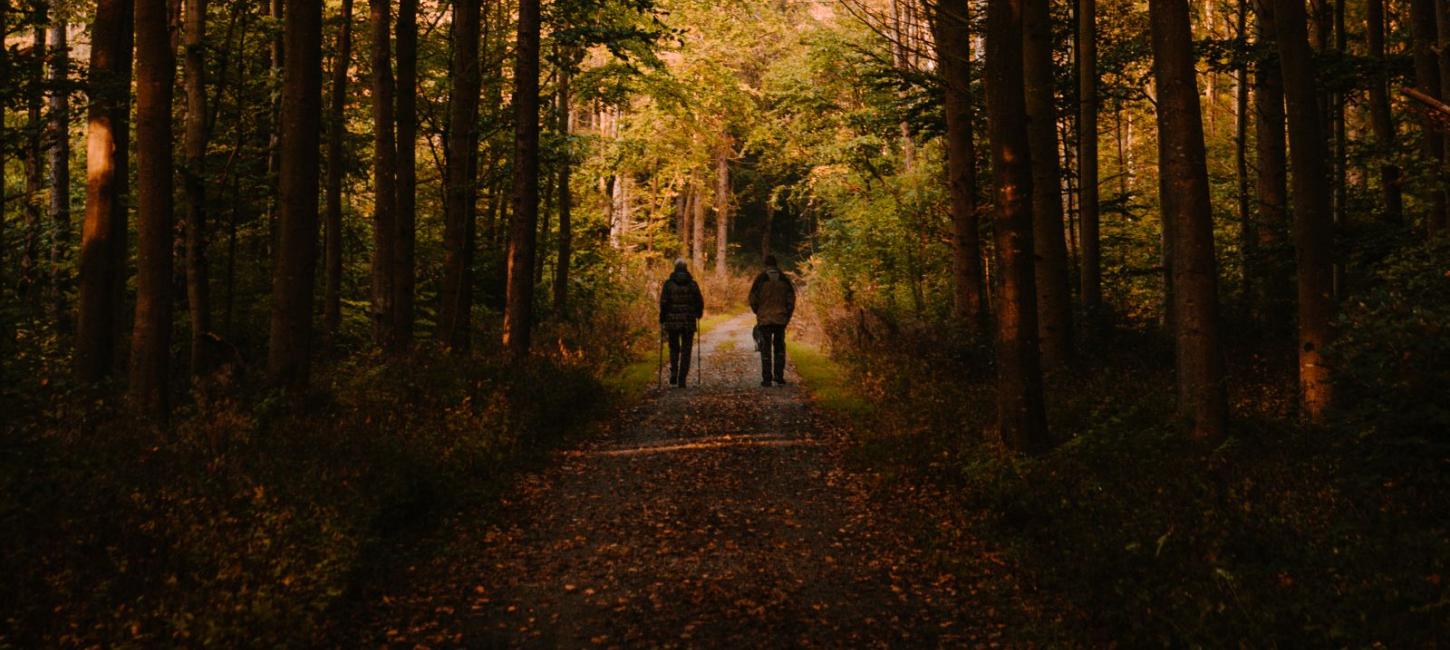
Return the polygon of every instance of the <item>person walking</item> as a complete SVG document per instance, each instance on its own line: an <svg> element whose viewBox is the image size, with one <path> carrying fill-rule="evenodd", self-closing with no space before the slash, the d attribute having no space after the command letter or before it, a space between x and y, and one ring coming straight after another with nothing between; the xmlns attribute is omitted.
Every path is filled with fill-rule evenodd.
<svg viewBox="0 0 1450 650"><path fill-rule="evenodd" d="M769 386L773 383L781 385L787 383L784 377L785 365L785 332L795 309L795 290L788 277L779 269L774 255L765 257L765 269L754 280L749 295L749 304L757 319L758 345L761 356L762 386Z"/></svg>
<svg viewBox="0 0 1450 650"><path fill-rule="evenodd" d="M694 333L704 310L703 298L699 286L688 271L686 262L682 259L677 259L674 264L674 270L661 288L659 303L659 320L661 328L661 336L667 340L670 354L670 384L682 388L686 386L686 378L689 372Z"/></svg>

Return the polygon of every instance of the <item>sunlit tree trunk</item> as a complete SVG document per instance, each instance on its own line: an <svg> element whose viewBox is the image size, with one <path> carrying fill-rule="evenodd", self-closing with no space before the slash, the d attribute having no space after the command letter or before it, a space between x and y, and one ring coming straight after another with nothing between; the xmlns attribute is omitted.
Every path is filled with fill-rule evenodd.
<svg viewBox="0 0 1450 650"><path fill-rule="evenodd" d="M323 329L330 337L337 333L341 317L342 233L342 183L344 175L343 140L346 134L345 114L348 75L351 59L353 0L342 0L340 23L331 82L331 100L327 124L328 133L324 228L324 266L325 270L323 318Z"/></svg>
<svg viewBox="0 0 1450 650"><path fill-rule="evenodd" d="M1057 120L1054 97L1050 4L1048 0L1024 0L1023 13L1025 97L1033 179L1032 183L1033 241L1039 338L1042 364L1049 367L1064 363L1071 357L1071 295L1066 246L1064 237L1061 177L1058 157Z"/></svg>
<svg viewBox="0 0 1450 650"><path fill-rule="evenodd" d="M953 308L957 319L972 328L981 328L985 317L977 205L976 170L976 155L973 137L971 85L971 39L969 5L965 0L937 3L933 14L934 40L945 91L945 109L947 161L953 241Z"/></svg>
<svg viewBox="0 0 1450 650"><path fill-rule="evenodd" d="M1008 450L1034 452L1047 447L1047 434L1038 348L1031 209L1032 176L1023 83L1022 14L1023 0L988 0L986 59L988 127L992 159L996 249L1001 276L995 309L998 394L997 441Z"/></svg>
<svg viewBox="0 0 1450 650"><path fill-rule="evenodd" d="M1214 251L1212 215L1202 120L1197 85L1187 0L1154 0L1149 5L1161 156L1160 173L1163 177L1161 201L1165 224L1171 222L1174 330L1179 407L1194 439L1218 439L1224 434L1227 408L1223 361L1218 330L1217 273Z"/></svg>
<svg viewBox="0 0 1450 650"><path fill-rule="evenodd" d="M698 183L696 188L692 212L692 252L691 267L695 273L703 273L706 255L705 246L705 227L706 211L705 188L702 183Z"/></svg>
<svg viewBox="0 0 1450 650"><path fill-rule="evenodd" d="M54 22L50 29L50 52L49 79L51 86L49 101L49 181L50 193L49 212L52 234L50 244L50 320L62 331L68 330L70 325L65 293L70 281L66 263L70 246L71 227L69 102L68 75L69 62L68 23L63 17L65 12L58 10L53 18Z"/></svg>
<svg viewBox="0 0 1450 650"><path fill-rule="evenodd" d="M88 384L110 377L116 365L124 310L127 219L128 156L133 14L131 0L97 0L92 30L89 62L86 201L79 260L77 328L74 357L77 379Z"/></svg>
<svg viewBox="0 0 1450 650"><path fill-rule="evenodd" d="M396 160L397 164L396 189L397 208L394 217L397 232L393 240L395 247L392 283L393 288L391 345L398 350L412 344L414 315L416 219L417 45L417 0L400 0L396 27L397 65Z"/></svg>
<svg viewBox="0 0 1450 650"><path fill-rule="evenodd" d="M728 272L728 234L731 217L730 196L730 168L726 148L717 154L715 164L716 170L715 177L716 185L714 206L716 218L716 255L714 271L717 278L725 278Z"/></svg>
<svg viewBox="0 0 1450 650"><path fill-rule="evenodd" d="M396 267L397 203L397 151L394 138L393 80L390 50L391 0L369 0L370 12L372 81L374 165L373 254L371 274L372 282L372 315L375 340L384 347L393 347L394 305L395 294L393 273Z"/></svg>
<svg viewBox="0 0 1450 650"><path fill-rule="evenodd" d="M1397 140L1388 93L1389 79L1385 50L1385 23L1384 0L1367 0L1366 28L1369 56L1376 64L1375 74L1369 80L1369 106L1371 114L1371 123L1376 143L1386 159L1395 152ZM1383 217L1389 222L1398 223L1403 222L1403 204L1400 169L1394 163L1386 162L1380 166Z"/></svg>
<svg viewBox="0 0 1450 650"><path fill-rule="evenodd" d="M1078 66L1080 111L1078 130L1078 147L1081 260L1080 289L1083 308L1090 315L1099 311L1102 303L1098 157L1098 130L1096 0L1078 0ZM1128 171L1126 167L1122 171L1126 184Z"/></svg>
<svg viewBox="0 0 1450 650"><path fill-rule="evenodd" d="M184 125L184 147L185 161L182 175L185 205L185 251L186 287L191 328L190 336L189 369L192 376L206 372L209 365L209 339L211 327L207 256L205 166L208 115L204 53L207 0L186 0L184 15L184 85L187 107Z"/></svg>
<svg viewBox="0 0 1450 650"><path fill-rule="evenodd" d="M539 119L540 13L539 0L519 0L516 55L514 103L515 113L515 139L512 196L512 211L507 266L507 290L502 339L512 359L519 360L527 356L530 350L533 319L533 274L539 201Z"/></svg>
<svg viewBox="0 0 1450 650"><path fill-rule="evenodd" d="M136 283L136 310L132 335L129 377L132 402L138 409L153 416L163 416L168 409L168 375L172 324L173 222L172 102L175 71L175 56L171 45L166 0L135 0L136 62L138 269Z"/></svg>
<svg viewBox="0 0 1450 650"><path fill-rule="evenodd" d="M287 0L285 30L285 63L281 120L280 241L273 279L273 303L268 364L268 373L274 383L289 387L305 385L308 379L312 331L312 307L317 256L318 222L319 154L321 124L322 4L311 0Z"/></svg>
<svg viewBox="0 0 1450 650"><path fill-rule="evenodd" d="M1284 81L1293 175L1293 222L1297 283L1298 363L1301 404L1305 417L1311 421L1321 421L1332 400L1332 381L1325 354L1334 337L1333 322L1336 311L1332 296L1332 218L1328 194L1323 190L1328 174L1328 154L1322 134L1323 121L1315 95L1316 69L1306 35L1304 0L1274 0L1278 41Z"/></svg>
<svg viewBox="0 0 1450 650"><path fill-rule="evenodd" d="M474 242L472 238L476 216L476 179L471 172L478 138L477 129L480 83L479 57L480 17L480 0L453 0L452 90L450 94L450 130L448 136L447 200L444 239L444 277L439 319L439 338L454 351L467 350L471 339L472 286Z"/></svg>
<svg viewBox="0 0 1450 650"><path fill-rule="evenodd" d="M1435 50L1438 44L1437 24L1435 4L1437 0L1410 0L1410 26L1416 88L1436 100L1441 97L1441 83L1439 67ZM1443 166L1445 154L1442 135L1437 129L1432 119L1426 113L1421 119L1423 155L1427 164L1439 171ZM1426 230L1434 235L1444 231L1447 225L1445 193L1438 182L1440 173L1432 176L1437 182L1430 188L1428 197L1429 208L1426 218Z"/></svg>

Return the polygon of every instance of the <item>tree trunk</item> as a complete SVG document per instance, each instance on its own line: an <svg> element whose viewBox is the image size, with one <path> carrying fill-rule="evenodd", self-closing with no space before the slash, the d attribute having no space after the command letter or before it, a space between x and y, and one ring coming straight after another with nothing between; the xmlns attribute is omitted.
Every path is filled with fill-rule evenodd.
<svg viewBox="0 0 1450 650"><path fill-rule="evenodd" d="M342 266L342 185L344 173L343 141L346 134L345 112L348 75L351 59L353 0L342 0L341 17L331 84L331 101L328 118L327 166L324 227L325 268L323 322L323 331L330 337L335 336L340 325L341 311L340 301Z"/></svg>
<svg viewBox="0 0 1450 650"><path fill-rule="evenodd" d="M209 341L211 326L207 255L205 169L208 111L205 87L205 64L204 55L207 0L186 0L184 24L184 79L187 107L184 128L184 144L185 162L182 175L185 198L185 242L186 287L191 328L189 370L194 377L209 370Z"/></svg>
<svg viewBox="0 0 1450 650"><path fill-rule="evenodd" d="M1438 28L1438 41L1439 47L1438 66L1441 79L1442 100L1450 95L1450 8L1445 0L1435 3ZM1450 183L1450 137L1442 133L1441 140L1444 146L1440 157L1444 164L1438 180L1442 183L1441 187L1446 188ZM1440 231L1443 235L1446 228L1450 226L1450 205L1447 205L1441 216ZM1450 189L1442 189L1442 195L1450 203Z"/></svg>
<svg viewBox="0 0 1450 650"><path fill-rule="evenodd" d="M1257 210L1254 226L1256 240L1255 253L1244 270L1254 278L1251 282L1257 292L1251 299L1251 314L1261 322L1268 323L1289 308L1292 300L1291 269L1284 259L1289 250L1286 241L1288 231L1287 158L1285 134L1284 89L1282 71L1277 61L1272 58L1257 62L1254 94L1256 146L1255 154ZM1257 38L1260 51L1276 51L1277 44L1274 0L1257 0Z"/></svg>
<svg viewBox="0 0 1450 650"><path fill-rule="evenodd" d="M1441 83L1439 67L1435 50L1438 43L1435 0L1411 0L1411 38L1416 88L1432 98L1441 99ZM1421 120L1423 154L1428 165L1437 170L1441 169L1444 163L1443 137L1428 114L1423 114ZM1434 181L1427 197L1430 207L1426 217L1426 230L1432 234L1440 234L1445 230L1447 223L1445 193L1439 181L1440 174L1433 174Z"/></svg>
<svg viewBox="0 0 1450 650"><path fill-rule="evenodd" d="M417 48L417 0L400 0L396 27L397 65L396 113L397 189L397 208L394 218L397 231L394 241L395 249L392 285L394 294L391 345L396 349L403 349L410 345L413 337L414 312L416 216Z"/></svg>
<svg viewBox="0 0 1450 650"><path fill-rule="evenodd" d="M67 22L58 11L50 30L50 65L49 80L52 86L49 107L49 180L50 196L49 215L52 225L52 235L50 243L50 318L59 331L69 331L69 318L65 296L70 282L65 262L69 249L71 208L70 203L70 185L69 98L68 81L69 55Z"/></svg>
<svg viewBox="0 0 1450 650"><path fill-rule="evenodd" d="M26 97L27 115L26 137L24 149L25 192L23 241L19 283L16 293L28 307L38 308L40 304L43 272L41 268L40 252L42 236L42 216L44 211L40 196L44 189L45 169L46 162L43 149L43 94L33 91ZM42 2L39 6L38 24L33 29L31 61L27 64L28 74L36 87L43 86L45 72L43 63L46 47L45 6Z"/></svg>
<svg viewBox="0 0 1450 650"><path fill-rule="evenodd" d="M172 100L176 58L171 47L166 0L135 0L137 102L137 162L138 264L136 302L129 375L131 398L136 408L155 417L163 417L168 409L168 375L172 324L173 232Z"/></svg>
<svg viewBox="0 0 1450 650"><path fill-rule="evenodd" d="M706 259L705 242L706 203L704 182L695 184L695 194L692 213L692 250L691 267L696 274L703 274Z"/></svg>
<svg viewBox="0 0 1450 650"><path fill-rule="evenodd" d="M947 167L953 240L953 306L956 319L971 328L982 329L985 316L977 207L976 160L972 120L971 76L971 39L969 3L963 0L940 4L933 13L934 40L945 91Z"/></svg>
<svg viewBox="0 0 1450 650"><path fill-rule="evenodd" d="M1284 82L1293 169L1293 187L1294 241L1296 254L1299 379L1303 413L1311 421L1321 421L1332 400L1332 380L1324 353L1334 337L1332 324L1335 314L1332 292L1332 218L1328 194L1323 191L1327 176L1326 162L1328 157L1322 133L1322 118L1315 95L1316 70L1305 31L1306 18L1303 0L1274 0L1279 48Z"/></svg>
<svg viewBox="0 0 1450 650"><path fill-rule="evenodd" d="M1211 440L1223 437L1227 415L1224 368L1218 330L1217 273L1214 251L1212 215L1202 120L1197 85L1188 5L1186 0L1156 0L1149 4L1159 134L1162 141L1160 167L1165 223L1171 222L1174 330L1179 408L1194 438Z"/></svg>
<svg viewBox="0 0 1450 650"><path fill-rule="evenodd" d="M1010 451L1041 452L1048 445L1037 334L1031 199L1033 180L1027 129L1023 76L1023 0L988 0L987 19L987 89L988 130L992 156L996 247L1001 278L996 309L996 340L998 387L996 441Z"/></svg>
<svg viewBox="0 0 1450 650"><path fill-rule="evenodd" d="M1385 50L1385 23L1384 0L1368 0L1366 24L1369 56L1376 64L1374 76L1369 80L1369 105L1371 116L1371 124L1380 157L1387 161L1391 161L1397 140L1388 93L1389 73ZM1398 166L1390 162L1386 162L1380 166L1381 188L1383 196L1383 218L1392 223L1403 223L1403 206L1401 172Z"/></svg>
<svg viewBox="0 0 1450 650"><path fill-rule="evenodd" d="M1080 233L1082 266L1080 277L1081 300L1085 312L1091 315L1101 310L1102 303L1098 156L1097 38L1095 20L1096 0L1079 0L1078 66L1080 102L1078 154L1080 199Z"/></svg>
<svg viewBox="0 0 1450 650"><path fill-rule="evenodd" d="M715 162L716 170L715 180L716 184L714 206L716 217L716 256L714 269L716 278L724 279L728 272L728 234L731 217L730 202L730 170L727 152L729 145L725 145L718 154Z"/></svg>
<svg viewBox="0 0 1450 650"><path fill-rule="evenodd" d="M375 340L385 348L393 347L394 307L395 294L393 273L395 269L397 226L395 217L397 205L397 150L394 139L393 88L390 47L391 0L369 0L372 42L371 46L374 149L374 184L372 286L373 320Z"/></svg>
<svg viewBox="0 0 1450 650"><path fill-rule="evenodd" d="M1235 69L1235 128L1234 155L1237 196L1237 217L1240 228L1240 250L1243 269L1241 279L1241 305L1245 315L1251 315L1251 298L1254 294L1254 276L1248 271L1257 254L1257 244L1251 209L1251 199L1249 185L1249 170L1247 153L1249 117L1249 84L1247 63L1240 63ZM1248 0L1238 0L1236 20L1236 36L1244 42L1248 42L1247 26Z"/></svg>
<svg viewBox="0 0 1450 650"><path fill-rule="evenodd" d="M539 121L540 11L539 0L520 0L517 33L514 103L515 111L515 139L512 196L512 209L507 267L507 291L503 330L503 342L513 360L521 360L529 355L533 320L533 274L539 201Z"/></svg>
<svg viewBox="0 0 1450 650"><path fill-rule="evenodd" d="M1071 356L1071 293L1064 233L1060 167L1058 159L1057 120L1054 99L1050 4L1048 0L1024 0L1023 13L1025 99L1033 178L1032 185L1033 239L1039 338L1042 364L1049 368L1068 362Z"/></svg>
<svg viewBox="0 0 1450 650"><path fill-rule="evenodd" d="M553 293L555 313L561 317L566 314L572 240L572 203L571 186L572 156L570 135L571 129L571 70L567 68L560 71L559 92L559 131L565 138L565 154L559 164L557 254Z"/></svg>
<svg viewBox="0 0 1450 650"><path fill-rule="evenodd" d="M268 373L275 384L291 388L306 385L308 378L318 233L319 150L321 125L322 11L320 3L309 0L287 0L285 31L286 62L284 72L280 172L280 227L279 258L275 264Z"/></svg>
<svg viewBox="0 0 1450 650"><path fill-rule="evenodd" d="M74 358L77 378L83 383L94 383L112 375L117 360L124 302L127 220L125 201L128 183L129 122L132 49L132 0L98 0L91 32L90 71L88 94L87 159L87 188L79 263L77 329Z"/></svg>
<svg viewBox="0 0 1450 650"><path fill-rule="evenodd" d="M765 208L765 217L762 230L761 255L762 259L771 255L771 240L775 209L774 194L767 196Z"/></svg>
<svg viewBox="0 0 1450 650"><path fill-rule="evenodd" d="M480 0L453 0L452 91L450 95L450 130L448 136L447 200L444 239L444 277L439 319L439 339L453 351L467 351L471 338L472 281L474 244L472 237L476 215L476 180L471 173L477 141L477 129L481 75L479 66Z"/></svg>
<svg viewBox="0 0 1450 650"><path fill-rule="evenodd" d="M268 187L279 188L280 161L280 123L282 92L281 88L285 53L284 48L284 37L282 29L278 29L273 35L269 51L269 58L271 81L273 87L269 117L271 126L268 143ZM266 218L269 235L266 244L268 254L276 246L278 233L278 194L274 190L268 197ZM279 26L284 23L284 0L270 0L269 16Z"/></svg>

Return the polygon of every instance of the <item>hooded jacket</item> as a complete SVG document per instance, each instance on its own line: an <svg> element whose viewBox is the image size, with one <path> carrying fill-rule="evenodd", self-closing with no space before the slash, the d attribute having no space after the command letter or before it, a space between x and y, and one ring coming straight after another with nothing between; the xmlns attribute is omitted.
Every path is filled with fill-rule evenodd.
<svg viewBox="0 0 1450 650"><path fill-rule="evenodd" d="M660 303L659 318L662 328L669 331L694 331L697 319L702 317L704 309L703 299L699 286L687 270L679 269L673 272L663 285L660 294Z"/></svg>
<svg viewBox="0 0 1450 650"><path fill-rule="evenodd" d="M749 295L749 305L757 317L758 326L784 326L789 324L795 307L795 290L787 276L777 268L769 267L757 276L752 285Z"/></svg>

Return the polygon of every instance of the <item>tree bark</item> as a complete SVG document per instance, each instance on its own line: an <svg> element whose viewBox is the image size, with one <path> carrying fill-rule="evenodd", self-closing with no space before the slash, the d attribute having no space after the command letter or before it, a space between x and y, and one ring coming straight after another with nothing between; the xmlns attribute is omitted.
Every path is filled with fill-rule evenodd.
<svg viewBox="0 0 1450 650"><path fill-rule="evenodd" d="M185 243L186 288L191 325L189 359L189 371L194 376L207 372L210 363L209 344L211 326L207 255L205 170L208 112L205 84L205 64L204 55L207 0L186 0L184 23L184 79L187 107L184 128L184 148L185 160L182 177L185 196Z"/></svg>
<svg viewBox="0 0 1450 650"><path fill-rule="evenodd" d="M1155 0L1149 4L1159 134L1162 141L1160 166L1165 223L1171 222L1174 330L1179 408L1194 439L1214 440L1223 436L1227 417L1227 401L1218 329L1217 272L1214 251L1212 215L1201 110L1199 102L1187 0Z"/></svg>
<svg viewBox="0 0 1450 650"><path fill-rule="evenodd" d="M1033 179L1032 184L1033 240L1039 339L1042 364L1048 368L1068 362L1071 356L1071 294L1066 245L1064 238L1061 175L1058 158L1057 119L1054 98L1050 4L1048 0L1023 0L1024 63L1024 87Z"/></svg>
<svg viewBox="0 0 1450 650"><path fill-rule="evenodd" d="M1101 310L1102 303L1098 155L1097 39L1095 19L1096 0L1079 0L1078 68L1080 100L1078 155L1080 198L1080 232L1082 268L1080 277L1082 306L1090 316Z"/></svg>
<svg viewBox="0 0 1450 650"><path fill-rule="evenodd" d="M945 90L944 106L946 127L947 169L953 242L953 308L957 320L974 329L983 329L985 317L976 182L976 156L972 120L970 6L965 0L939 4L933 12L934 41Z"/></svg>
<svg viewBox="0 0 1450 650"><path fill-rule="evenodd" d="M1245 315L1251 315L1251 298L1254 293L1254 276L1248 271L1258 251L1252 213L1247 149L1248 145L1249 109L1250 94L1248 64L1243 61L1235 67L1235 125L1234 156L1237 194L1236 214L1240 228L1240 251L1243 270L1241 278L1241 306ZM1249 0L1238 0L1236 19L1236 37L1248 43L1247 21Z"/></svg>
<svg viewBox="0 0 1450 650"><path fill-rule="evenodd" d="M269 58L271 81L273 85L269 118L271 127L268 142L268 187L279 188L280 160L280 123L282 92L281 88L285 53L283 31L279 28L272 37L269 52ZM276 246L278 233L278 194L274 190L268 197L266 220L269 234L266 244L268 253ZM269 16L279 27L285 19L284 0L270 0Z"/></svg>
<svg viewBox="0 0 1450 650"><path fill-rule="evenodd" d="M1438 42L1435 0L1411 0L1411 37L1416 87L1427 95L1437 99L1441 98L1441 82L1436 50ZM1443 233L1447 225L1447 208L1445 192L1440 182L1441 173L1432 174L1436 182L1432 184L1427 198L1430 206L1425 218L1426 230L1433 235ZM1426 162L1438 171L1442 169L1445 161L1444 138L1428 115L1422 115L1421 120L1423 154Z"/></svg>
<svg viewBox="0 0 1450 650"><path fill-rule="evenodd" d="M558 185L558 222L556 267L553 292L554 302L554 312L562 317L567 313L569 276L572 248L572 202L571 187L572 157L570 133L571 129L571 70L566 68L560 72L559 91L559 130L565 139L565 153L560 163Z"/></svg>
<svg viewBox="0 0 1450 650"><path fill-rule="evenodd" d="M42 285L41 250L43 209L40 196L44 189L46 159L43 150L43 95L39 92L31 92L26 98L27 122L24 150L25 189L24 214L24 227L18 296L26 305L39 311ZM38 8L37 23L33 30L32 56L26 67L28 76L37 88L43 85L45 72L43 62L46 48L45 3L40 3Z"/></svg>
<svg viewBox="0 0 1450 650"><path fill-rule="evenodd" d="M1438 27L1438 66L1441 79L1441 100L1450 95L1450 8L1445 1L1435 2ZM1450 189L1444 189L1450 186L1450 137L1442 132L1441 139L1444 147L1441 153L1441 173L1438 179L1442 185L1442 196L1446 202L1450 204ZM1439 231L1443 234L1450 225L1450 205L1447 205L1441 215Z"/></svg>
<svg viewBox="0 0 1450 650"><path fill-rule="evenodd" d="M393 278L392 283L394 294L391 344L396 349L403 349L411 344L413 336L414 314L416 221L417 43L417 0L400 0L396 25L397 67L396 111L397 191L397 209L394 217L396 229Z"/></svg>
<svg viewBox="0 0 1450 650"><path fill-rule="evenodd" d="M373 320L375 340L385 348L393 347L394 305L395 295L393 273L395 269L397 226L396 214L397 202L397 151L394 138L393 80L390 49L391 0L369 0L372 39L371 48L374 149L374 182L372 286Z"/></svg>
<svg viewBox="0 0 1450 650"><path fill-rule="evenodd" d="M479 43L480 33L480 0L453 0L452 91L450 95L450 129L448 137L447 201L444 240L444 278L439 320L439 338L453 351L467 351L471 338L471 326L474 231L476 216L476 179L471 172L477 146L480 79Z"/></svg>
<svg viewBox="0 0 1450 650"><path fill-rule="evenodd" d="M996 315L997 413L996 441L1008 450L1033 453L1047 448L1047 436L1037 335L1031 208L1032 176L1023 81L1023 0L988 0L986 69L988 125L992 159L996 246L1000 276Z"/></svg>
<svg viewBox="0 0 1450 650"><path fill-rule="evenodd" d="M95 383L113 374L116 365L124 310L127 216L125 201L128 185L129 118L133 32L132 0L98 0L92 29L89 63L86 200L79 263L77 330L74 359L77 378L84 383Z"/></svg>
<svg viewBox="0 0 1450 650"><path fill-rule="evenodd" d="M68 69L69 65L68 24L58 11L50 30L50 67L49 80L52 85L49 106L49 120L50 146L49 152L50 192L49 217L52 224L52 235L50 243L50 298L51 320L60 331L69 331L69 316L65 297L70 281L65 262L69 251L71 207L70 202L70 154Z"/></svg>
<svg viewBox="0 0 1450 650"><path fill-rule="evenodd" d="M1251 299L1251 312L1259 321L1267 323L1290 307L1293 292L1291 281L1293 271L1283 259L1288 252L1287 236L1289 220L1287 186L1288 181L1283 76L1279 61L1274 57L1257 62L1254 97L1256 146L1255 153L1257 210L1253 226L1256 240L1255 252L1244 272L1252 276L1256 293ZM1257 0L1257 37L1261 51L1277 51L1276 23L1273 0Z"/></svg>
<svg viewBox="0 0 1450 650"><path fill-rule="evenodd" d="M168 378L172 322L173 232L172 100L175 71L175 56L171 44L166 0L135 0L137 102L137 161L138 265L136 299L129 377L132 402L141 411L155 417L163 417L168 409Z"/></svg>
<svg viewBox="0 0 1450 650"><path fill-rule="evenodd" d="M1332 379L1325 355L1326 348L1334 338L1333 321L1336 311L1332 296L1332 218L1328 194L1323 191L1327 176L1328 154L1322 134L1323 121L1315 95L1316 70L1307 38L1304 0L1274 0L1281 64L1284 80L1293 175L1294 240L1297 277L1298 361L1301 407L1306 418L1315 422L1321 421L1332 401Z"/></svg>
<svg viewBox="0 0 1450 650"><path fill-rule="evenodd" d="M716 170L715 179L716 183L714 206L716 218L716 256L714 270L716 278L724 279L728 272L728 234L731 217L730 198L731 181L728 155L729 145L722 145L722 150L718 152L715 163Z"/></svg>
<svg viewBox="0 0 1450 650"><path fill-rule="evenodd" d="M1369 80L1369 106L1371 114L1371 125L1377 146L1385 160L1390 160L1396 148L1396 135L1388 93L1389 73L1385 50L1385 23L1384 0L1368 0L1366 26L1369 56L1376 64L1374 76ZM1380 165L1381 188L1383 199L1383 218L1392 223L1403 223L1403 203L1400 167L1390 162Z"/></svg>
<svg viewBox="0 0 1450 650"><path fill-rule="evenodd" d="M286 62L284 68L280 172L280 225L279 258L275 264L268 372L274 384L290 388L304 386L308 380L318 232L319 151L321 126L322 4L311 0L287 0L285 31Z"/></svg>
<svg viewBox="0 0 1450 650"><path fill-rule="evenodd" d="M324 266L325 270L323 320L323 329L327 336L335 336L340 325L341 314L342 236L342 185L344 173L343 141L346 135L345 112L347 93L348 72L351 62L353 0L342 0L340 23L331 84L331 100L328 117L327 168L325 196L324 237Z"/></svg>
<svg viewBox="0 0 1450 650"><path fill-rule="evenodd" d="M540 13L539 0L520 0L517 32L514 103L515 111L515 137L511 219L507 266L507 291L503 330L503 343L513 360L521 360L529 355L533 319L533 273L538 216L539 184L539 125Z"/></svg>
<svg viewBox="0 0 1450 650"><path fill-rule="evenodd" d="M703 274L706 260L705 241L706 200L704 182L695 184L696 188L692 212L692 249L691 268L698 274Z"/></svg>

